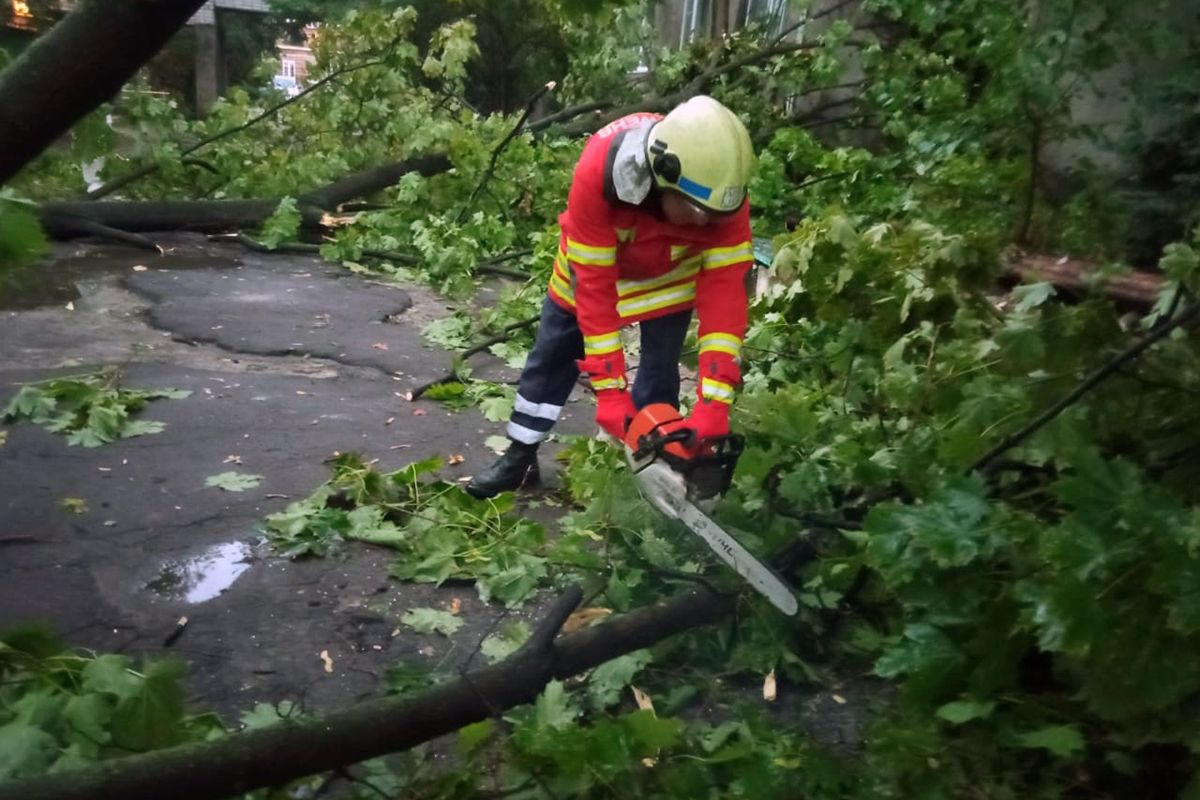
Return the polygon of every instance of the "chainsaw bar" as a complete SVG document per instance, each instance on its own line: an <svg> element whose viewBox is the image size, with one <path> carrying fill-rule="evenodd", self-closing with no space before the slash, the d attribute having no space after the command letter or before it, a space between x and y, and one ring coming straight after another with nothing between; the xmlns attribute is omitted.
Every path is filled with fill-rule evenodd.
<svg viewBox="0 0 1200 800"><path fill-rule="evenodd" d="M634 462L635 474L646 498L665 515L681 522L704 541L714 553L784 614L791 616L798 612L798 603L788 586L777 574L753 555L734 538L687 499L687 487L683 477L662 462L656 461L639 468Z"/></svg>

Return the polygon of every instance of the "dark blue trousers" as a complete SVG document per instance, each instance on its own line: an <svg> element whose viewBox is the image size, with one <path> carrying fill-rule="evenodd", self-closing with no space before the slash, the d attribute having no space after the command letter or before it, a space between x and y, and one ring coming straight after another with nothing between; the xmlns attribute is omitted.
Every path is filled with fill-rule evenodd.
<svg viewBox="0 0 1200 800"><path fill-rule="evenodd" d="M543 306L536 340L521 374L514 408L507 431L509 437L524 444L536 444L545 438L557 420L579 376L576 360L584 358L583 338L576 319L547 296ZM632 389L632 400L638 409L652 403L668 403L678 408L680 387L679 360L691 317L691 311L683 311L639 323L641 348L641 356Z"/></svg>

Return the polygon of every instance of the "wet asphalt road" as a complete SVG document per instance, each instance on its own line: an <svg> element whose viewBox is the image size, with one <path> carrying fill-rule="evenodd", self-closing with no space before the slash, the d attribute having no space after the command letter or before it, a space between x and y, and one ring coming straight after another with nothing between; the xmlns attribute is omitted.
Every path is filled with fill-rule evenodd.
<svg viewBox="0 0 1200 800"><path fill-rule="evenodd" d="M473 586L404 584L387 578L389 551L353 544L343 558L292 561L276 557L262 541L261 519L313 491L329 474L323 461L334 452L358 451L387 470L437 454L448 461L440 475L450 480L463 479L495 457L481 443L500 429L473 410L450 413L434 401L407 402L404 392L447 371L451 355L423 343L422 325L450 312L445 302L419 288L375 284L314 258L256 254L194 236L173 235L164 257L105 245L61 244L25 287L0 296L0 394L4 402L24 382L118 364L129 387L191 389L190 398L153 402L141 416L166 423L165 431L88 450L28 424L4 426L7 436L0 448L0 629L32 621L51 625L71 644L101 651L157 655L168 650L188 660L192 700L232 718L260 701L300 699L311 709L334 707L377 692L382 674L396 661L461 664L504 610L479 603ZM453 638L414 633L397 622L410 607L447 607L457 599L466 625ZM258 487L237 494L205 486L205 477L232 470L264 476ZM562 428L582 433L589 428L586 400L576 398ZM474 360L476 374L511 380L515 373L485 355ZM163 645L183 616L188 625L169 649ZM536 617L534 604L517 616Z"/></svg>

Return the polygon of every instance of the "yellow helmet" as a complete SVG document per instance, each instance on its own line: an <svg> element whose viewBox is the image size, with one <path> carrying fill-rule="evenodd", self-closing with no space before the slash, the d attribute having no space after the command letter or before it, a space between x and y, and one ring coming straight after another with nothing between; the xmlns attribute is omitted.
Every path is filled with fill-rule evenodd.
<svg viewBox="0 0 1200 800"><path fill-rule="evenodd" d="M719 212L729 212L740 208L745 198L754 158L750 137L744 125L734 113L711 97L700 95L680 104L652 127L647 140L648 156L658 187L677 190L703 207Z"/></svg>

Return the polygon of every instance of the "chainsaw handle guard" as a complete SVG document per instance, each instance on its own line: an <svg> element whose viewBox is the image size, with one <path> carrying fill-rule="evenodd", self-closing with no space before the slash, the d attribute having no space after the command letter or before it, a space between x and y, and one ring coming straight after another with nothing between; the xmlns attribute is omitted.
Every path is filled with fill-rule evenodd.
<svg viewBox="0 0 1200 800"><path fill-rule="evenodd" d="M635 462L646 462L661 460L686 479L690 494L702 499L725 493L729 487L736 463L744 448L744 438L733 433L699 440L694 429L688 426L676 408L668 404L651 404L641 409L626 431L625 443Z"/></svg>
<svg viewBox="0 0 1200 800"><path fill-rule="evenodd" d="M667 445L676 443L681 444L686 448L692 449L692 442L695 437L695 432L689 428L682 428L663 434L654 433L638 437L637 446L632 456L638 460L653 456L658 456L663 454Z"/></svg>

